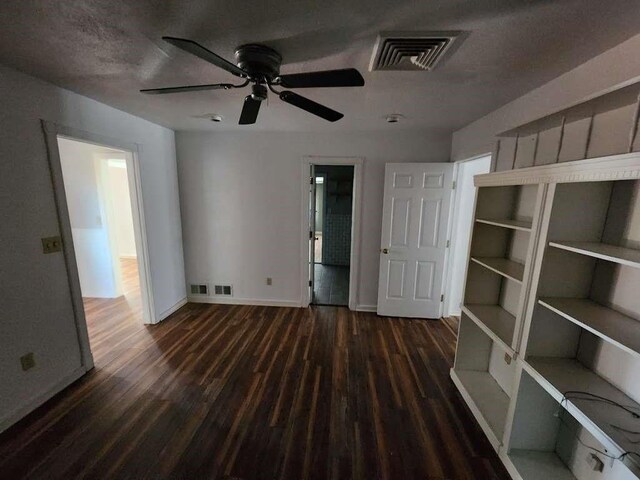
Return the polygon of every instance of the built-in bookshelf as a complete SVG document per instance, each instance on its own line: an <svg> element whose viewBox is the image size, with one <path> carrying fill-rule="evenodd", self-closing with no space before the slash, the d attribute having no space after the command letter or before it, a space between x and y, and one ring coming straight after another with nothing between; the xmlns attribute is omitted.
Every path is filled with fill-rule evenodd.
<svg viewBox="0 0 640 480"><path fill-rule="evenodd" d="M640 476L640 156L632 154L476 176L476 208L455 363L451 375L463 398L514 479L632 479Z"/></svg>
<svg viewBox="0 0 640 480"><path fill-rule="evenodd" d="M496 450L501 446L513 390L513 383L515 376L515 356L520 335L521 313L525 299L524 285L532 255L534 233L542 201L542 188L538 185L511 185L507 186L491 186L477 189L475 220L473 228L455 366L450 374Z"/></svg>

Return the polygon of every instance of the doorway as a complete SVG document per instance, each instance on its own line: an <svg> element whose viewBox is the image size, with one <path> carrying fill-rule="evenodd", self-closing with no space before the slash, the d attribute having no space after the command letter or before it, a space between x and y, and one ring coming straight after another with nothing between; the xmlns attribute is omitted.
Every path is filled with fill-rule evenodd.
<svg viewBox="0 0 640 480"><path fill-rule="evenodd" d="M472 230L475 196L474 176L490 172L491 166L491 154L481 156L458 162L454 165L454 177L456 185L452 207L451 238L451 250L447 269L447 289L448 294L443 315L447 317L452 316L460 317L463 298L464 284Z"/></svg>
<svg viewBox="0 0 640 480"><path fill-rule="evenodd" d="M303 157L303 194L302 212L303 216L302 261L302 278L303 286L301 304L304 308L311 304L320 305L347 306L352 310L357 310L358 261L359 263L362 165L363 159L356 157Z"/></svg>
<svg viewBox="0 0 640 480"><path fill-rule="evenodd" d="M136 225L136 217L131 194L136 185L132 175L133 156L132 152L91 143L67 137L57 136L57 143L73 249L91 350L100 358L105 358L103 350L109 350L114 347L107 342L114 331L125 332L139 329L144 322L145 300L142 291L144 268L140 268L140 252L136 232L140 230L140 225Z"/></svg>
<svg viewBox="0 0 640 480"><path fill-rule="evenodd" d="M353 213L354 167L343 165L325 165L313 165L314 209L313 268L311 303L316 305L349 306L349 291L351 239Z"/></svg>

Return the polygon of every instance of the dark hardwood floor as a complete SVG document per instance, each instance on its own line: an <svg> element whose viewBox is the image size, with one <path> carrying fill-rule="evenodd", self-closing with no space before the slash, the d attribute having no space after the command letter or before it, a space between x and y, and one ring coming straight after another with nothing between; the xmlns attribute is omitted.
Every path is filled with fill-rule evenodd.
<svg viewBox="0 0 640 480"><path fill-rule="evenodd" d="M308 479L504 479L509 478L447 376L454 354L456 322L381 318L369 313L355 313L341 307L288 308L189 304L157 326L146 326L124 314L117 307L103 309L104 318L91 317L90 334L95 343L96 369L0 436L0 479L69 479L77 478L132 479Z"/></svg>

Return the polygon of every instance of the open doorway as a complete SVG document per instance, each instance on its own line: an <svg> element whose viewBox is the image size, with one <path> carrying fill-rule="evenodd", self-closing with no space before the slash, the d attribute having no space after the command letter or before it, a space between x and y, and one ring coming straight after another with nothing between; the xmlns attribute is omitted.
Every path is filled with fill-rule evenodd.
<svg viewBox="0 0 640 480"><path fill-rule="evenodd" d="M321 165L315 164L313 168L314 227L313 246L313 267L311 303L318 305L349 306L349 298L351 257L351 244L353 220L354 165Z"/></svg>
<svg viewBox="0 0 640 480"><path fill-rule="evenodd" d="M452 206L451 237L450 254L447 267L446 297L443 315L447 317L459 317L461 313L461 306L463 298L464 284L472 230L475 198L474 175L489 173L491 168L491 155L489 154L456 163L454 167L454 178L456 186Z"/></svg>
<svg viewBox="0 0 640 480"><path fill-rule="evenodd" d="M133 160L131 152L58 136L57 142L74 252L91 349L97 358L108 358L99 351L114 348L108 342L114 331L138 330L143 323L145 308L141 285L141 275L145 270L139 267L140 256L136 238L136 218L132 204L131 186L136 188L130 170Z"/></svg>

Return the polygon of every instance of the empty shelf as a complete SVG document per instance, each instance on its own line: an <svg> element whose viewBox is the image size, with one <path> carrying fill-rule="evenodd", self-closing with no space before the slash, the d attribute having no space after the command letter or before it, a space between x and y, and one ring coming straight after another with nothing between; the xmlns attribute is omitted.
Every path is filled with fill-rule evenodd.
<svg viewBox="0 0 640 480"><path fill-rule="evenodd" d="M524 275L524 265L509 259L493 257L471 257L471 260L503 276L519 283L521 283Z"/></svg>
<svg viewBox="0 0 640 480"><path fill-rule="evenodd" d="M465 313L486 333L495 341L502 343L504 347L511 351L516 318L513 315L499 305L465 304L462 308Z"/></svg>
<svg viewBox="0 0 640 480"><path fill-rule="evenodd" d="M533 377L585 427L606 447L613 450L616 456L630 450L637 450L637 445L630 440L621 429L637 431L639 420L635 418L628 412L613 405L596 401L586 395L572 394L567 392L586 392L604 397L625 406L633 411L640 413L640 405L594 372L585 367L574 359L542 357L531 357L525 363L525 367ZM618 429L611 427L616 425Z"/></svg>
<svg viewBox="0 0 640 480"><path fill-rule="evenodd" d="M514 449L507 455L520 475L525 480L536 480L544 478L551 480L575 480L575 476L571 472L568 467L564 464L555 452L551 452Z"/></svg>
<svg viewBox="0 0 640 480"><path fill-rule="evenodd" d="M501 388L495 380L488 372L464 370L452 370L452 378L458 386L474 414L477 415L475 409L481 414L481 419L478 419L482 426L483 421L488 425L494 437L497 444L493 441L494 447L501 444L503 435L507 412L509 405L509 397Z"/></svg>
<svg viewBox="0 0 640 480"><path fill-rule="evenodd" d="M532 221L524 221L508 219L483 219L477 218L476 222L497 226L501 227L529 232L532 228Z"/></svg>
<svg viewBox="0 0 640 480"><path fill-rule="evenodd" d="M584 328L594 334L612 343L630 353L636 355L640 355L640 322L619 312L588 299L560 298L546 298L540 298L539 303L572 322Z"/></svg>
<svg viewBox="0 0 640 480"><path fill-rule="evenodd" d="M638 250L601 243L589 242L550 242L549 245L553 247L596 258L612 262L631 267L640 268L640 251Z"/></svg>

